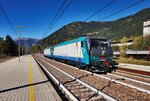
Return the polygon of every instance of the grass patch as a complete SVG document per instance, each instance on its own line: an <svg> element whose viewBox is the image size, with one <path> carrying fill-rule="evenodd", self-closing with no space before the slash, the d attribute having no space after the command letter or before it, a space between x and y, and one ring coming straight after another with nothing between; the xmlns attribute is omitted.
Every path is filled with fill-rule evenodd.
<svg viewBox="0 0 150 101"><path fill-rule="evenodd" d="M150 66L150 61L142 60L135 59L131 58L119 58L115 60L120 63L127 63L132 64L143 65Z"/></svg>

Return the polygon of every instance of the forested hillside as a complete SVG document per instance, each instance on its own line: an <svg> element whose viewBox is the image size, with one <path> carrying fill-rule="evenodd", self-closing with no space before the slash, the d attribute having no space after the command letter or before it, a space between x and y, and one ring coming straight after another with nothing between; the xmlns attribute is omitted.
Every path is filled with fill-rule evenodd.
<svg viewBox="0 0 150 101"><path fill-rule="evenodd" d="M82 36L86 34L91 33L95 35L97 35L108 38L114 40L119 40L124 36L128 37L135 36L139 36L143 34L143 22L149 20L150 20L150 8L147 8L133 15L131 15L127 17L122 18L114 21L104 22L99 22L95 21L91 22L74 22L64 26L58 30L47 37L38 42L40 44L46 47L49 45L57 44L58 43L75 38Z"/></svg>
<svg viewBox="0 0 150 101"><path fill-rule="evenodd" d="M20 45L24 47L30 47L34 45L36 45L36 44L39 40L38 39L30 38L20 38ZM15 39L14 42L19 45L19 39Z"/></svg>

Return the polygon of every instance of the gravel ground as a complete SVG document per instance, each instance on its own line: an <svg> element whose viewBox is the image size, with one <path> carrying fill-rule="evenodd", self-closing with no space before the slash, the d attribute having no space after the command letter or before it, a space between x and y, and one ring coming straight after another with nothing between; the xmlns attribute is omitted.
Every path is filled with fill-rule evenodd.
<svg viewBox="0 0 150 101"><path fill-rule="evenodd" d="M141 84L142 83L136 83L138 82L131 81L127 79L123 79L119 77L114 76L107 74L109 75L105 75L103 76L108 77L114 79L115 79L122 82L133 85L144 89L150 90L150 86Z"/></svg>
<svg viewBox="0 0 150 101"><path fill-rule="evenodd" d="M107 94L108 94L119 100L124 101L134 100L139 101L149 101L150 97L150 94L145 93L129 87L119 84L112 82L108 80L106 80L100 77L94 75L88 74L84 72L77 69L72 68L69 66L60 64L60 63L43 57L41 55L40 57L42 58L53 65L73 76L78 78L88 84L106 93Z"/></svg>
<svg viewBox="0 0 150 101"><path fill-rule="evenodd" d="M48 70L49 71L63 84L66 88L70 91L78 98L82 101L86 101L88 98L88 101L106 101L105 99L100 96L95 96L96 92L94 92L89 89L86 89L88 88L84 86L80 84L80 83L69 77L68 77L64 74L52 67L45 63L39 59L39 60ZM94 98L93 96L94 94Z"/></svg>

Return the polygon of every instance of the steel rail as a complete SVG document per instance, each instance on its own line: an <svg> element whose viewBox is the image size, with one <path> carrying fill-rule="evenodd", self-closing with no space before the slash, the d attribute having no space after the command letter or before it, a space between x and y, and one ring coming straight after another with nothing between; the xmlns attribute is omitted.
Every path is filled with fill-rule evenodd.
<svg viewBox="0 0 150 101"><path fill-rule="evenodd" d="M145 82L133 79L127 77L121 76L115 74L107 73L109 75L115 76L120 78L124 78L124 79L128 80L142 84L149 86L150 86L150 83Z"/></svg>
<svg viewBox="0 0 150 101"><path fill-rule="evenodd" d="M65 72L53 65L46 61L42 59L39 59L42 61L46 63L59 71L73 79L77 79L75 80L77 81L86 87L90 89L95 92L96 92L100 95L106 99L110 101L116 101L118 100L112 97L113 96L108 95L97 89L89 85L84 82L83 82L80 80Z"/></svg>
<svg viewBox="0 0 150 101"><path fill-rule="evenodd" d="M128 87L133 88L146 93L150 94L150 90L147 90L133 85L119 81L111 78L100 75L94 73L93 75L98 76L105 79L109 80L113 82L121 84Z"/></svg>
<svg viewBox="0 0 150 101"><path fill-rule="evenodd" d="M100 77L104 79L109 80L113 82L118 83L122 85L127 86L131 88L136 89L143 92L150 94L150 90L147 90L133 85L119 81L111 78L100 75L96 74L97 73L92 73L88 71L84 70L80 70L87 73L92 74L96 76ZM63 63L58 62L63 65L69 66L75 69L79 69L77 68ZM52 61L53 61L53 60L52 59ZM55 60L55 62L56 62L56 61Z"/></svg>
<svg viewBox="0 0 150 101"><path fill-rule="evenodd" d="M75 101L79 101L66 87L51 73L38 61L35 57L35 59L40 65L48 75L49 76L51 76L49 77L53 79L53 80L57 85L59 87L68 95L71 100Z"/></svg>

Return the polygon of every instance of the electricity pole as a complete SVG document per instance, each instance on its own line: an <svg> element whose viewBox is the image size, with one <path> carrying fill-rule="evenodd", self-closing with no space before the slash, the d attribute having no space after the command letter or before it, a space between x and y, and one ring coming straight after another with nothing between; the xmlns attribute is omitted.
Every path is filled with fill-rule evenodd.
<svg viewBox="0 0 150 101"><path fill-rule="evenodd" d="M24 51L22 46L22 59L23 57L23 52L24 54L23 50Z"/></svg>
<svg viewBox="0 0 150 101"><path fill-rule="evenodd" d="M17 32L19 32L19 63L20 61L20 38L21 30ZM17 26L15 27L19 29L20 28L24 28L24 26Z"/></svg>
<svg viewBox="0 0 150 101"><path fill-rule="evenodd" d="M20 33L22 32L18 31L19 35L19 63L20 61Z"/></svg>

